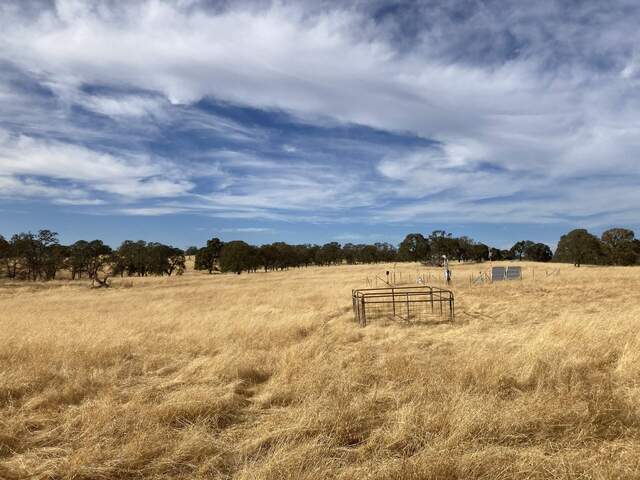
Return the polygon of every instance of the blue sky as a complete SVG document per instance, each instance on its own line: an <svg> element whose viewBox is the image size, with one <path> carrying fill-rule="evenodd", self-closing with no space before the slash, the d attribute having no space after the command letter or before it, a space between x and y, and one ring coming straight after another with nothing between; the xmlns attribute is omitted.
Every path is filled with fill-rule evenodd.
<svg viewBox="0 0 640 480"><path fill-rule="evenodd" d="M282 240L297 243L400 241L406 233L444 229L504 248L523 238L555 244L562 233L579 226L598 232L615 225L638 229L640 208L640 29L640 6L630 1L427 1L423 2L343 1L152 1L32 0L0 3L0 235L48 227L59 232L63 242L100 237L115 246L124 239L157 240L185 247L215 236L258 244Z"/></svg>

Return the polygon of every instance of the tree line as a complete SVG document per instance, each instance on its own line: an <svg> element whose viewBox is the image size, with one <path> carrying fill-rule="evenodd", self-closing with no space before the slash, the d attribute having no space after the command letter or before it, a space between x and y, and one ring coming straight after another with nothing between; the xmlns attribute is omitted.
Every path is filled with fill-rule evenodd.
<svg viewBox="0 0 640 480"><path fill-rule="evenodd" d="M68 271L72 279L87 278L93 280L97 279L99 274L106 276L117 275L137 276L182 274L186 268L184 251L178 248L155 242L135 241L124 241L115 251L100 240L87 241L81 240L69 245L59 244L57 233L49 230L40 230L36 235L30 232L15 234L8 241L0 234L0 264L4 266L5 276L11 279L35 281L40 280L53 280L62 271Z"/></svg>
<svg viewBox="0 0 640 480"><path fill-rule="evenodd" d="M356 245L349 243L342 245L336 242L332 242L321 245L309 244L291 245L283 242L279 242L258 246L250 245L242 241L233 241L225 243L217 238L212 238L203 248L191 247L185 253L195 255L195 270L231 272L240 273L244 271L253 272L258 270L271 271L293 268L307 267L312 265L325 266L345 263L350 264L388 262L397 261L397 249L389 243L378 243L371 245Z"/></svg>
<svg viewBox="0 0 640 480"><path fill-rule="evenodd" d="M531 241L519 241L510 249L498 249L475 241L468 236L455 237L443 230L436 230L427 236L417 233L408 234L400 244L397 255L397 261L406 261L423 262L437 264L444 255L450 260L463 261L473 261L480 262L490 260L525 260L545 262L550 261L553 255L549 246L541 243L535 243Z"/></svg>
<svg viewBox="0 0 640 480"><path fill-rule="evenodd" d="M0 235L0 272L7 278L33 281L54 279L62 271L68 272L72 279L96 279L100 274L106 277L115 275L124 276L179 275L186 270L186 256L194 256L194 269L212 273L216 271L234 273L283 270L302 267L389 262L419 262L436 266L445 255L449 261L476 262L505 260L554 261L574 264L617 265L635 265L640 263L640 243L632 230L620 228L606 230L599 238L583 229L574 230L562 236L554 255L548 245L527 240L518 241L509 249L494 248L465 236L457 237L443 230L437 230L428 235L409 233L397 247L388 243L362 244L330 242L323 245L309 244L293 245L281 242L255 246L242 241L224 242L218 238L212 238L202 247L190 247L186 250L156 242L126 240L115 250L100 240L81 240L69 245L61 245L56 232L41 230L36 234L29 232L16 234L7 239Z"/></svg>
<svg viewBox="0 0 640 480"><path fill-rule="evenodd" d="M195 269L200 270L242 273L247 272L281 270L315 265L322 266L340 264L362 264L388 262L420 262L438 266L443 256L455 261L474 261L522 259L534 261L550 261L553 255L550 248L546 245L529 241L518 242L511 249L503 250L492 248L469 237L456 237L443 230L437 230L426 236L420 233L409 233L398 247L388 243L361 244L329 242L321 246L313 244L291 245L281 242L258 246L253 246L241 241L223 242L217 238L210 239L203 248L189 247L185 253L195 256Z"/></svg>
<svg viewBox="0 0 640 480"><path fill-rule="evenodd" d="M636 265L640 263L640 240L636 239L633 230L622 228L613 228L606 231L599 237L595 236L584 229L576 229L561 237L554 255L554 261L566 263L573 263L576 267L582 264L603 265L612 265L625 266Z"/></svg>

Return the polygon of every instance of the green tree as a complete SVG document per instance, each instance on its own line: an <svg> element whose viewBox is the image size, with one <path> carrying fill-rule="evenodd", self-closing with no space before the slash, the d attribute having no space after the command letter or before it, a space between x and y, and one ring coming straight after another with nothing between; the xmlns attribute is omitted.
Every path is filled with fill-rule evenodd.
<svg viewBox="0 0 640 480"><path fill-rule="evenodd" d="M111 255L112 250L109 246L104 244L101 240L94 240L90 242L80 240L68 247L67 260L67 266L71 273L72 279L78 278L82 278L82 275L86 273L89 279L93 279L97 271L104 266L105 261L110 260L104 257Z"/></svg>
<svg viewBox="0 0 640 480"><path fill-rule="evenodd" d="M458 239L454 238L451 233L448 233L443 230L435 230L430 234L428 238L431 250L431 257L439 260L444 254L450 259L459 258L460 247Z"/></svg>
<svg viewBox="0 0 640 480"><path fill-rule="evenodd" d="M121 245L116 252L115 257L114 270L114 274L120 274L122 277L125 273L129 276L147 276L150 262L148 255L147 243L141 240L137 241L126 240Z"/></svg>
<svg viewBox="0 0 640 480"><path fill-rule="evenodd" d="M373 245L362 245L358 250L358 261L361 263L374 263L378 262L378 252L377 248Z"/></svg>
<svg viewBox="0 0 640 480"><path fill-rule="evenodd" d="M604 246L605 252L610 263L614 265L633 265L637 263L638 259L638 253L635 242L635 235L632 230L621 228L613 228L604 232L601 237L602 242Z"/></svg>
<svg viewBox="0 0 640 480"><path fill-rule="evenodd" d="M81 278L83 273L87 272L90 253L89 241L80 240L70 245L67 265L71 273L72 279Z"/></svg>
<svg viewBox="0 0 640 480"><path fill-rule="evenodd" d="M543 262L548 262L552 260L553 254L549 246L545 244L541 243L533 243L527 247L524 253L525 258L530 261Z"/></svg>
<svg viewBox="0 0 640 480"><path fill-rule="evenodd" d="M93 280L97 277L98 272L102 270L107 266L111 264L112 258L111 256L113 252L111 247L104 244L102 240L97 240L97 239L88 243L88 253L85 268L89 278Z"/></svg>
<svg viewBox="0 0 640 480"><path fill-rule="evenodd" d="M351 265L356 263L358 260L358 253L359 247L352 243L348 243L342 246L342 256L346 262L346 263Z"/></svg>
<svg viewBox="0 0 640 480"><path fill-rule="evenodd" d="M529 240L523 240L515 243L510 250L513 257L514 257L521 261L525 255L526 250L535 243Z"/></svg>
<svg viewBox="0 0 640 480"><path fill-rule="evenodd" d="M502 260L513 260L516 258L515 257L513 253L510 249L502 249L504 250L500 250L501 254Z"/></svg>
<svg viewBox="0 0 640 480"><path fill-rule="evenodd" d="M605 258L601 241L595 236L591 234L585 229L576 229L562 236L558 244L553 260L557 262L573 263L577 267L583 264L602 264Z"/></svg>
<svg viewBox="0 0 640 480"><path fill-rule="evenodd" d="M266 244L259 247L259 252L261 264L265 272L276 269L276 266L278 262L278 250L276 246L272 244Z"/></svg>
<svg viewBox="0 0 640 480"><path fill-rule="evenodd" d="M17 278L20 272L21 265L20 264L20 259L17 248L17 235L13 235L10 241L5 240L5 244L2 248L3 252L2 257L3 255L2 261L4 265L6 274L8 278L13 279Z"/></svg>
<svg viewBox="0 0 640 480"><path fill-rule="evenodd" d="M481 262L485 261L489 259L489 248L487 245L480 243L475 243L470 246L467 254L469 258L476 262Z"/></svg>
<svg viewBox="0 0 640 480"><path fill-rule="evenodd" d="M259 249L255 246L249 244L249 249L247 254L246 265L246 270L249 272L256 272L260 268L261 262L260 258Z"/></svg>
<svg viewBox="0 0 640 480"><path fill-rule="evenodd" d="M325 244L317 251L316 256L316 262L320 265L326 265L337 264L342 261L342 250L340 244L336 242L332 242Z"/></svg>
<svg viewBox="0 0 640 480"><path fill-rule="evenodd" d="M54 280L59 270L66 267L66 258L68 257L69 247L56 243L49 246L45 251L40 276L43 280Z"/></svg>
<svg viewBox="0 0 640 480"><path fill-rule="evenodd" d="M4 265L7 276L9 276L9 269L8 265L11 257L12 250L11 245L4 237L5 236L0 235L0 264Z"/></svg>
<svg viewBox="0 0 640 480"><path fill-rule="evenodd" d="M411 233L406 236L399 246L397 256L399 261L417 262L429 260L431 248L427 239L421 233Z"/></svg>
<svg viewBox="0 0 640 480"><path fill-rule="evenodd" d="M274 264L275 269L279 269L282 270L297 266L298 262L297 254L296 249L292 246L283 242L276 242L271 245L273 250L275 265Z"/></svg>
<svg viewBox="0 0 640 480"><path fill-rule="evenodd" d="M490 257L492 261L498 261L503 260L503 254L501 249L495 248L491 247L493 248L490 248Z"/></svg>
<svg viewBox="0 0 640 480"><path fill-rule="evenodd" d="M478 251L476 247L477 246L473 239L466 236L463 236L456 239L457 245L455 257L463 261L469 259L473 259L476 255Z"/></svg>
<svg viewBox="0 0 640 480"><path fill-rule="evenodd" d="M397 249L392 245L388 243L385 242L381 243L375 243L374 245L378 251L377 255L378 261L383 262L392 262L397 260Z"/></svg>
<svg viewBox="0 0 640 480"><path fill-rule="evenodd" d="M146 247L147 251L145 257L147 262L146 269L147 272L154 275L167 275L171 276L174 272L178 274L183 274L185 267L185 257L184 253L181 249L159 243L149 243Z"/></svg>
<svg viewBox="0 0 640 480"><path fill-rule="evenodd" d="M211 274L216 269L216 265L219 261L221 253L224 243L219 238L215 237L209 240L208 239L206 246L198 250L195 257L195 270L206 270Z"/></svg>
<svg viewBox="0 0 640 480"><path fill-rule="evenodd" d="M303 245L299 245L295 247L297 251L298 258L300 259L301 265L304 265L306 267L315 263L316 255L320 248L318 245L312 245L307 244Z"/></svg>
<svg viewBox="0 0 640 480"><path fill-rule="evenodd" d="M40 279L45 280L54 278L58 269L62 267L62 263L64 259L63 250L58 242L57 233L49 230L40 230L36 236L30 232L17 234L13 236L11 242L13 246L14 264L15 271L14 277L18 274L18 268L21 269L19 273L27 279L33 281Z"/></svg>
<svg viewBox="0 0 640 480"><path fill-rule="evenodd" d="M231 241L223 245L220 254L220 268L222 272L233 272L239 274L246 270L249 271L254 267L252 258L254 254L250 245L243 241ZM259 260L256 258L255 262L259 265Z"/></svg>

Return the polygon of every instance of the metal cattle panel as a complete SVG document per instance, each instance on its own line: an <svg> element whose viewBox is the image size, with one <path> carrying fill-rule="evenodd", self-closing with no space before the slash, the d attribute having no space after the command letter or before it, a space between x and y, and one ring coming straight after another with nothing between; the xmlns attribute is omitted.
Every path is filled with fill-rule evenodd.
<svg viewBox="0 0 640 480"><path fill-rule="evenodd" d="M522 278L522 271L521 267L519 267L511 266L507 268L506 275L507 280L521 280Z"/></svg>
<svg viewBox="0 0 640 480"><path fill-rule="evenodd" d="M444 317L450 321L454 320L454 297L451 291L428 286L411 286L407 287L371 288L353 290L352 295L354 316L360 325L364 326L373 321L399 321L407 323L420 322L426 322Z"/></svg>
<svg viewBox="0 0 640 480"><path fill-rule="evenodd" d="M498 281L502 281L505 279L506 271L505 267L492 267L491 279L493 282Z"/></svg>

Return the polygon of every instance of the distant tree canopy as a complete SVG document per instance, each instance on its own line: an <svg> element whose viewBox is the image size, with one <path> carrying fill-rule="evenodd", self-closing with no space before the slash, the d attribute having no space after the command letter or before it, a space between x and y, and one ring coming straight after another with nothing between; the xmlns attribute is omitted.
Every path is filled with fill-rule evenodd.
<svg viewBox="0 0 640 480"><path fill-rule="evenodd" d="M99 269L109 260L112 253L112 249L100 240L94 240L90 242L80 240L68 247L68 252L67 265L71 273L72 279L81 278L84 273L90 279L94 279Z"/></svg>
<svg viewBox="0 0 640 480"><path fill-rule="evenodd" d="M117 275L138 276L182 274L186 268L184 252L181 249L154 242L136 241L127 240L123 242L113 255L113 274Z"/></svg>
<svg viewBox="0 0 640 480"><path fill-rule="evenodd" d="M223 245L220 254L220 269L224 272L233 272L239 274L245 271L255 271L259 265L258 249L250 245L243 241L231 241Z"/></svg>
<svg viewBox="0 0 640 480"><path fill-rule="evenodd" d="M606 231L602 234L601 239L605 253L613 265L633 265L637 263L640 253L640 242L635 239L635 235L632 230L621 228L613 228Z"/></svg>
<svg viewBox="0 0 640 480"><path fill-rule="evenodd" d="M428 240L420 233L413 233L407 235L404 240L400 243L397 256L399 261L409 261L413 262L426 261L431 257L431 246Z"/></svg>
<svg viewBox="0 0 640 480"><path fill-rule="evenodd" d="M462 258L472 260L477 262L481 262L485 261L489 259L489 253L490 249L487 245L480 243L475 243L466 247L466 251L464 251Z"/></svg>
<svg viewBox="0 0 640 480"><path fill-rule="evenodd" d="M0 262L4 263L7 259L11 257L11 244L3 237L5 236L0 235Z"/></svg>
<svg viewBox="0 0 640 480"><path fill-rule="evenodd" d="M223 243L219 238L213 238L208 240L206 246L197 250L195 257L195 261L194 268L197 270L206 270L211 274L216 268L216 264L219 260Z"/></svg>
<svg viewBox="0 0 640 480"><path fill-rule="evenodd" d="M510 251L512 257L517 259L522 260L528 248L535 244L533 241L527 240L521 240L523 241L516 242L513 246Z"/></svg>
<svg viewBox="0 0 640 480"><path fill-rule="evenodd" d="M345 262L349 264L396 261L396 250L394 246L387 243L377 243L373 245L356 245L348 243L343 246L336 242L331 242L321 246L308 244L292 245L282 242L277 242L255 247L239 241L225 243L216 237L207 242L206 246L198 250L195 259L195 268L198 270L230 272L255 271L259 269L266 271L305 267L312 265L325 266L339 264Z"/></svg>
<svg viewBox="0 0 640 480"><path fill-rule="evenodd" d="M494 261L509 260L514 260L514 256L511 250L494 248L490 248L490 259Z"/></svg>
<svg viewBox="0 0 640 480"><path fill-rule="evenodd" d="M452 234L442 230L435 230L428 237L432 257L436 258L440 258L445 255L449 258L456 258L460 260L464 259L465 252L460 252L460 243L458 239L453 238Z"/></svg>
<svg viewBox="0 0 640 480"><path fill-rule="evenodd" d="M553 253L548 245L541 243L535 243L531 242L526 248L523 253L527 261L548 262L553 259Z"/></svg>
<svg viewBox="0 0 640 480"><path fill-rule="evenodd" d="M463 261L476 261L481 262L489 259L490 247L484 244L475 242L473 239L465 236L457 238L443 230L435 230L427 238L419 233L414 233L407 235L401 243L397 252L397 261L427 262L433 264L438 263L443 256L447 256L448 259Z"/></svg>
<svg viewBox="0 0 640 480"><path fill-rule="evenodd" d="M0 234L0 275L13 279L36 281L55 279L60 271L66 271L72 279L96 279L99 273L106 278L110 275L137 276L182 274L186 268L186 253L194 255L194 268L211 273L215 271L240 273L245 272L284 270L314 265L325 266L344 264L367 264L381 262L421 262L437 264L444 254L450 261L523 260L542 262L569 262L574 264L633 265L640 263L640 240L636 239L633 231L625 228L612 228L602 233L600 239L583 229L576 229L562 236L554 255L548 245L527 240L518 241L508 250L491 247L465 236L457 237L443 230L436 230L426 236L420 233L409 233L397 247L388 243L361 244L329 242L323 245L307 244L292 245L282 242L254 246L242 241L224 242L218 238L211 238L202 248L190 247L185 251L162 243L126 240L115 251L100 240L80 240L68 246L59 244L57 233L47 230L15 234L8 239Z"/></svg>
<svg viewBox="0 0 640 480"><path fill-rule="evenodd" d="M573 263L576 267L585 264L599 264L606 263L602 243L597 237L591 234L586 229L576 229L562 236L559 242L553 259L558 262Z"/></svg>
<svg viewBox="0 0 640 480"><path fill-rule="evenodd" d="M67 247L64 247L58 243L57 233L47 230L41 230L36 234L28 232L13 235L8 245L3 247L6 253L5 262L8 278L19 278L33 281L54 279L58 270L62 267Z"/></svg>
<svg viewBox="0 0 640 480"><path fill-rule="evenodd" d="M324 244L316 253L315 263L319 265L329 265L341 263L342 259L342 252L341 245L337 242L329 242L331 243Z"/></svg>

